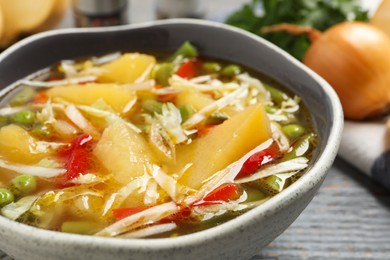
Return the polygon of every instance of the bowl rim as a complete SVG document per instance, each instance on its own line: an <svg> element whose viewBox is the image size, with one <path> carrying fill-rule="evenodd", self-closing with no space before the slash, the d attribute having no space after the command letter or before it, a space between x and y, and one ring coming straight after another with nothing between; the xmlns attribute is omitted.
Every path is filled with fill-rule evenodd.
<svg viewBox="0 0 390 260"><path fill-rule="evenodd" d="M177 237L149 239L133 239L111 238L62 233L55 231L46 230L30 226L13 221L0 216L0 226L6 226L8 230L13 230L17 235L29 234L29 239L33 239L64 244L91 245L102 247L107 247L139 250L144 249L148 251L153 250L162 250L174 247L182 247L188 245L194 245L228 235L237 230L245 223L265 212L269 212L275 210L279 207L289 203L293 194L299 190L301 194L308 192L321 182L332 165L337 153L340 144L344 118L341 104L337 95L333 88L322 78L310 69L283 50L269 42L253 34L238 28L218 22L204 20L184 18L171 19L161 20L125 25L100 28L66 28L43 32L28 37L14 44L5 50L0 55L0 63L4 60L11 54L24 46L36 41L57 35L61 35L83 33L97 33L123 31L152 27L162 25L194 25L209 26L237 33L250 38L271 49L275 52L283 56L286 60L306 73L321 86L323 90L329 98L334 116L331 129L327 143L324 149L319 155L315 164L302 176L297 181L282 192L274 196L264 203L237 217L223 224L197 232Z"/></svg>

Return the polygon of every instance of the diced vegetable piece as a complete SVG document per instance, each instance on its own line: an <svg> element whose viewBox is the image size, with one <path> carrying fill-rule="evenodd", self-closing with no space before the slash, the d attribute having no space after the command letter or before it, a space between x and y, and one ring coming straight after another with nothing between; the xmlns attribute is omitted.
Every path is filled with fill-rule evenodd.
<svg viewBox="0 0 390 260"><path fill-rule="evenodd" d="M62 232L78 234L86 234L90 235L93 234L98 231L100 227L99 226L98 224L90 221L65 221L67 222L63 222L61 226L61 230Z"/></svg>
<svg viewBox="0 0 390 260"><path fill-rule="evenodd" d="M205 124L215 125L223 123L224 121L228 119L228 117L226 115L222 113L217 112L212 114L205 120Z"/></svg>
<svg viewBox="0 0 390 260"><path fill-rule="evenodd" d="M27 103L33 99L36 92L32 87L26 87L15 95L11 100L10 103L11 106L18 106L23 105Z"/></svg>
<svg viewBox="0 0 390 260"><path fill-rule="evenodd" d="M37 185L35 177L30 175L19 175L17 176L11 180L11 186L10 188L16 196L23 196L28 194L31 192L35 191Z"/></svg>
<svg viewBox="0 0 390 260"><path fill-rule="evenodd" d="M270 162L274 160L280 156L280 152L279 151L276 147L271 145L271 146L264 150L256 153L254 154L246 160L242 167L242 168L236 178L241 178L246 177L252 174L261 166Z"/></svg>
<svg viewBox="0 0 390 260"><path fill-rule="evenodd" d="M153 68L156 63L156 59L152 56L144 54L136 53L129 53L121 55L121 57L111 62L101 66L102 73L99 75L98 80L100 82L104 82L129 83L140 82L148 78Z"/></svg>
<svg viewBox="0 0 390 260"><path fill-rule="evenodd" d="M189 89L185 89L180 92L177 96L175 102L175 106L179 107L187 105L191 105L196 111L198 111L215 101L212 98L198 91Z"/></svg>
<svg viewBox="0 0 390 260"><path fill-rule="evenodd" d="M31 150L37 141L25 130L21 127L13 124L2 127L0 130L0 155L4 157L5 159L13 162L24 163L33 163L37 162L42 159L45 154L43 153L32 153Z"/></svg>
<svg viewBox="0 0 390 260"><path fill-rule="evenodd" d="M283 181L278 177L274 175L272 175L265 178L257 180L253 185L254 185L260 189L262 191L268 195L274 195L280 192L284 188L285 182Z"/></svg>
<svg viewBox="0 0 390 260"><path fill-rule="evenodd" d="M309 151L311 146L311 142L314 136L312 134L308 134L303 136L295 142L292 146L293 147L292 150L287 153L282 159L282 161L285 161L293 159L304 155Z"/></svg>
<svg viewBox="0 0 390 260"><path fill-rule="evenodd" d="M200 137L191 144L181 150L178 146L177 156L178 166L183 167L192 161L193 165L184 173L180 181L184 185L197 189L202 186L202 182L218 171L226 167L230 164L237 160L259 144L267 140L271 137L270 125L264 109L262 105L257 105L248 108L232 117L221 124L214 127L204 136Z"/></svg>
<svg viewBox="0 0 390 260"><path fill-rule="evenodd" d="M229 65L223 68L221 72L222 75L230 77L233 76L238 75L242 70L240 66L234 64L230 64L232 65Z"/></svg>
<svg viewBox="0 0 390 260"><path fill-rule="evenodd" d="M297 138L302 135L305 131L304 127L298 124L290 124L282 127L282 131L290 138L293 139Z"/></svg>
<svg viewBox="0 0 390 260"><path fill-rule="evenodd" d="M65 177L65 181L68 181L79 176L81 174L86 174L91 167L92 155L92 147L93 139L89 134L84 134L79 136L73 140L69 149L64 152L66 159L66 163L65 167L67 170Z"/></svg>
<svg viewBox="0 0 390 260"><path fill-rule="evenodd" d="M169 79L172 75L174 71L175 67L176 66L172 63L162 63L158 65L156 70L155 73L155 79L157 83L163 86L167 86L168 84Z"/></svg>
<svg viewBox="0 0 390 260"><path fill-rule="evenodd" d="M48 97L53 98L58 97L66 100L73 103L83 105L92 105L100 99L102 99L109 105L117 112L122 112L125 107L131 99L133 99L135 95L133 91L125 87L113 84L109 84L89 83L91 84L79 85L70 85L51 88L47 92Z"/></svg>
<svg viewBox="0 0 390 260"><path fill-rule="evenodd" d="M40 138L45 138L49 136L50 136L50 132L49 128L45 125L41 123L37 123L39 124L35 124L31 130L31 132L35 137Z"/></svg>
<svg viewBox="0 0 390 260"><path fill-rule="evenodd" d="M242 192L241 188L236 184L232 183L228 183L230 184L225 184L217 188L207 195L202 199L201 204L207 204L207 202L216 203L227 202L232 200L236 200L241 196Z"/></svg>
<svg viewBox="0 0 390 260"><path fill-rule="evenodd" d="M196 76L199 72L199 64L200 64L198 60L194 59L195 60L189 60L180 65L180 66L176 72L177 75L183 78L190 79Z"/></svg>
<svg viewBox="0 0 390 260"><path fill-rule="evenodd" d="M184 122L191 117L191 116L194 112L193 108L191 107L193 106L186 104L188 105L186 105L179 107L180 114L182 119L182 122Z"/></svg>
<svg viewBox="0 0 390 260"><path fill-rule="evenodd" d="M202 69L208 72L215 73L215 72L219 72L222 68L221 64L220 64L216 62L206 62L202 65Z"/></svg>
<svg viewBox="0 0 390 260"><path fill-rule="evenodd" d="M143 107L145 111L151 114L157 113L161 114L162 110L163 103L157 101L153 99L146 99L143 103Z"/></svg>
<svg viewBox="0 0 390 260"><path fill-rule="evenodd" d="M24 111L20 111L10 116L10 121L13 123L29 126L33 124L35 120L35 112L27 110L22 110Z"/></svg>
<svg viewBox="0 0 390 260"><path fill-rule="evenodd" d="M279 104L284 101L287 101L289 98L287 94L282 91L278 89L265 84L263 85L270 94L272 99L273 100L278 104Z"/></svg>
<svg viewBox="0 0 390 260"><path fill-rule="evenodd" d="M0 207L1 207L8 204L13 202L14 201L14 197L13 193L9 190L4 188L0 188Z"/></svg>
<svg viewBox="0 0 390 260"><path fill-rule="evenodd" d="M132 178L144 175L145 173L145 165L154 162L154 156L151 151L146 140L141 136L128 127L123 121L118 121L107 127L103 133L94 150L93 153L102 164L113 174L115 179L122 184L127 184Z"/></svg>
<svg viewBox="0 0 390 260"><path fill-rule="evenodd" d="M176 50L176 52L167 60L172 61L176 60L179 57L183 59L184 58L194 58L198 56L198 53L196 49L190 42L186 41Z"/></svg>

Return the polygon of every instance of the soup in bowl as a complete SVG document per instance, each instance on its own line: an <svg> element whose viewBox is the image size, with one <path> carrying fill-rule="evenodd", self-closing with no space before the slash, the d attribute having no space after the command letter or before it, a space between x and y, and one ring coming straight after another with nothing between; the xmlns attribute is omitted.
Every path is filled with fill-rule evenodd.
<svg viewBox="0 0 390 260"><path fill-rule="evenodd" d="M17 232L16 241L30 239L23 249L15 251L5 240L3 249L16 257L45 258L84 259L89 254L98 259L110 257L135 259L149 257L161 259L161 255L181 259L191 251L190 257L207 259L214 256L231 258L248 257L274 238L293 221L313 197L335 156L340 136L342 116L337 97L327 84L286 54L260 39L238 30L212 23L188 20L174 20L144 25L114 28L109 30L66 30L56 34L46 33L28 39L10 48L0 58L0 67L4 66L2 101L0 137L1 222L10 223L3 235ZM23 57L30 62L21 63L18 73L4 74ZM56 46L52 53L43 53L45 45ZM52 245L37 249L33 244L46 242ZM198 37L200 33L214 36L212 40ZM37 60L32 59L39 51L44 58ZM29 229L34 234L22 234Z"/></svg>

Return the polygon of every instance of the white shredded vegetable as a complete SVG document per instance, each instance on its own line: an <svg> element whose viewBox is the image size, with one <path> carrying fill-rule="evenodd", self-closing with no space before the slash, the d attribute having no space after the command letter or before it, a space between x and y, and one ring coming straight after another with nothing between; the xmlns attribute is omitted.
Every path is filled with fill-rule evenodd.
<svg viewBox="0 0 390 260"><path fill-rule="evenodd" d="M171 103L167 103L162 105L162 113L161 115L156 113L155 115L156 117L159 121L161 125L167 132L171 138L174 144L178 144L183 142L187 140L188 138L185 134L181 124L182 121L180 111Z"/></svg>
<svg viewBox="0 0 390 260"><path fill-rule="evenodd" d="M14 114L18 112L26 110L30 110L31 108L27 106L22 106L18 107L9 107L1 108L0 111L0 116L6 116Z"/></svg>
<svg viewBox="0 0 390 260"><path fill-rule="evenodd" d="M169 83L172 87L181 88L191 88L196 89L203 92L219 90L234 90L239 89L240 85L236 83L223 83L222 81L216 80L209 80L212 81L208 84L205 83L201 84L197 83L197 80L199 80L199 78L197 79L188 80L181 77L175 74L169 79ZM204 78L200 78L202 81L203 79Z"/></svg>
<svg viewBox="0 0 390 260"><path fill-rule="evenodd" d="M98 236L107 236L111 237L116 236L143 226L145 225L154 223L179 211L179 207L173 202L166 202L168 203L161 204L144 210L138 213L129 216L118 221L95 234Z"/></svg>
<svg viewBox="0 0 390 260"><path fill-rule="evenodd" d="M14 171L20 174L24 174L41 177L48 178L50 178L58 176L63 174L66 173L66 169L54 168L49 168L37 166L25 165L21 164L13 163L0 159L0 168L8 169L9 170Z"/></svg>
<svg viewBox="0 0 390 260"><path fill-rule="evenodd" d="M65 114L69 119L71 121L82 130L86 133L89 134L95 138L99 138L100 134L97 130L82 114L76 107L75 105L71 104L67 106L65 110Z"/></svg>
<svg viewBox="0 0 390 260"><path fill-rule="evenodd" d="M112 209L114 205L118 205L122 204L125 199L138 189L145 191L145 188L150 179L150 176L146 174L143 175L132 180L127 184L117 191L111 194L104 205L103 216L107 214L108 213L110 209Z"/></svg>
<svg viewBox="0 0 390 260"><path fill-rule="evenodd" d="M141 133L142 132L140 129L130 122L123 119L121 117L114 113L109 111L99 109L91 107L91 106L80 105L76 107L93 116L103 118L105 119L108 125L112 124L118 120L123 122L130 128L137 133Z"/></svg>
<svg viewBox="0 0 390 260"><path fill-rule="evenodd" d="M90 173L86 173L88 174L80 174L75 178L71 179L70 182L77 185L85 185L98 183L103 181L103 179L99 177L94 174Z"/></svg>
<svg viewBox="0 0 390 260"><path fill-rule="evenodd" d="M39 196L26 196L15 202L8 204L1 209L1 214L5 217L11 220L15 220L28 211L29 211L32 206Z"/></svg>
<svg viewBox="0 0 390 260"><path fill-rule="evenodd" d="M83 83L96 81L97 77L95 76L84 76L80 77L75 77L61 80L47 81L40 81L22 80L21 79L20 84L22 84L33 87L45 87L49 88L59 86L61 86L73 84L78 84Z"/></svg>
<svg viewBox="0 0 390 260"><path fill-rule="evenodd" d="M248 92L248 87L250 87L246 84L243 84L241 87L212 103L206 106L202 109L196 113L191 116L188 120L183 123L183 128L188 129L193 127L203 121L207 116L208 115L221 109L227 106L232 102L235 100L246 96Z"/></svg>
<svg viewBox="0 0 390 260"><path fill-rule="evenodd" d="M92 57L91 60L94 66L95 65L102 65L102 64L110 62L115 60L119 58L120 58L121 54L120 52L113 52L115 53L111 53L98 57Z"/></svg>
<svg viewBox="0 0 390 260"><path fill-rule="evenodd" d="M253 181L259 179L267 177L272 175L286 173L292 173L292 172L296 173L302 170L307 167L308 159L304 157L298 157L293 159L268 166L265 166L262 168L257 172L247 177L242 178L235 181L237 183L245 183Z"/></svg>

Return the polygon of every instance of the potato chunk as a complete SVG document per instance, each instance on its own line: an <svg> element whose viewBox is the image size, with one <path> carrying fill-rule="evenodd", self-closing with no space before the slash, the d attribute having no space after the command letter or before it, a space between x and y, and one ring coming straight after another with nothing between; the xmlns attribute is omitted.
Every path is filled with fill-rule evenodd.
<svg viewBox="0 0 390 260"><path fill-rule="evenodd" d="M144 138L126 126L124 122L118 121L111 125L105 129L93 152L99 161L113 174L115 179L122 184L126 184L135 177L141 176L145 173L146 165L155 162L154 156L150 150L148 144Z"/></svg>
<svg viewBox="0 0 390 260"><path fill-rule="evenodd" d="M4 157L4 159L14 162L25 164L28 163L35 163L42 159L45 153L39 153L33 150L36 143L36 139L29 135L29 133L21 127L13 124L2 127L0 130L0 155Z"/></svg>
<svg viewBox="0 0 390 260"><path fill-rule="evenodd" d="M155 57L149 55L137 53L128 53L123 55L119 58L111 62L101 66L102 72L98 79L101 82L113 82L125 84L126 83L133 83L140 82L148 78L152 69L156 63Z"/></svg>
<svg viewBox="0 0 390 260"><path fill-rule="evenodd" d="M62 98L68 101L76 104L85 105L90 105L96 102L97 100L102 99L108 104L117 112L122 112L124 108L128 103L135 95L133 91L126 88L127 87L120 86L113 84L106 84L90 83L92 84L78 85L72 85L55 87L48 90L47 93L48 97L53 98L57 97Z"/></svg>
<svg viewBox="0 0 390 260"><path fill-rule="evenodd" d="M214 100L210 97L198 91L189 89L183 89L177 96L175 102L178 107L186 105L190 105L197 111L198 111L210 104L214 102Z"/></svg>
<svg viewBox="0 0 390 260"><path fill-rule="evenodd" d="M189 163L194 163L180 179L181 183L192 188L198 189L202 186L202 182L218 171L226 167L233 162L239 159L252 149L271 137L270 125L264 109L262 105L257 105L248 108L227 120L222 124L215 127L206 135L198 139L188 146L178 150L177 155L178 165L184 166Z"/></svg>

